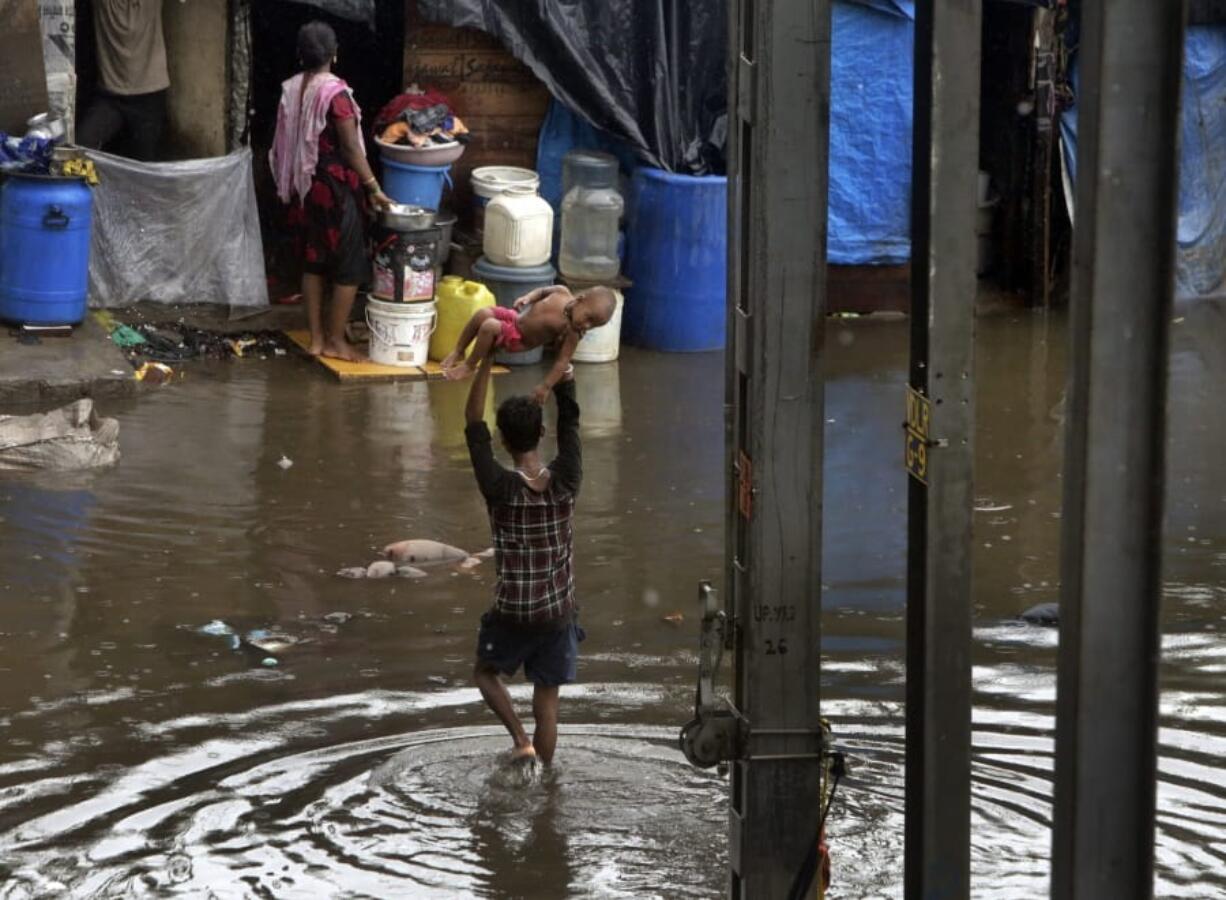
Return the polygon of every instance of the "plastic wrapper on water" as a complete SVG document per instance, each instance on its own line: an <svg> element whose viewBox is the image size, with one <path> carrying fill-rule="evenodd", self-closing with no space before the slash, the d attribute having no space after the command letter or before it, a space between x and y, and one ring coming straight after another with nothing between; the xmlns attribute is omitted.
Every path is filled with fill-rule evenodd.
<svg viewBox="0 0 1226 900"><path fill-rule="evenodd" d="M723 174L726 128L726 3L673 0L547 0L535 3L513 3L502 0L419 0L419 9L425 19L453 26L476 28L497 37L514 56L526 64L557 98L597 127L629 145L649 164L683 174Z"/></svg>
<svg viewBox="0 0 1226 900"><path fill-rule="evenodd" d="M118 420L98 417L91 399L82 399L49 413L26 416L0 416L0 470L78 470L113 464L119 460Z"/></svg>
<svg viewBox="0 0 1226 900"><path fill-rule="evenodd" d="M87 153L95 164L101 183L95 190L89 285L92 306L121 307L143 300L169 304L209 302L239 307L266 306L268 302L261 236L252 173L252 154L249 148L222 157L169 163L143 163L95 151Z"/></svg>

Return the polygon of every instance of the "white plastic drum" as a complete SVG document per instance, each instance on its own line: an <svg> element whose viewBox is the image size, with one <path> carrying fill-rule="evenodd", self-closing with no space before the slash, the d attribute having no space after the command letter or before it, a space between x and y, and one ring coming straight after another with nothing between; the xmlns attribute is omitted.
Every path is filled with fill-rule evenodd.
<svg viewBox="0 0 1226 900"><path fill-rule="evenodd" d="M373 363L398 367L420 367L426 365L430 339L437 324L436 301L405 303L386 302L369 297L366 307L366 319L370 334L369 357Z"/></svg>
<svg viewBox="0 0 1226 900"><path fill-rule="evenodd" d="M590 331L581 339L572 357L575 362L590 363L612 362L618 359L619 353L623 305L623 294L615 289L616 306L613 314L608 323Z"/></svg>
<svg viewBox="0 0 1226 900"><path fill-rule="evenodd" d="M551 255L554 215L552 207L532 189L526 186L513 186L490 202L486 208L483 243L484 255L496 265L514 267L532 267L547 263Z"/></svg>

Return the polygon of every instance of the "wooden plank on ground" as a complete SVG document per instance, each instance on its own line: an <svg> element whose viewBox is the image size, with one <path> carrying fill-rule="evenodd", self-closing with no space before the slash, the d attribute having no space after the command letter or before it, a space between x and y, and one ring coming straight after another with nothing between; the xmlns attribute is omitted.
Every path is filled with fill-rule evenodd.
<svg viewBox="0 0 1226 900"><path fill-rule="evenodd" d="M444 376L440 364L432 360L421 367L398 367L369 362L354 362L324 357L311 357L324 369L337 380L346 383L356 382L375 383L402 381L443 380ZM284 333L305 355L310 345L309 332L305 330L289 330ZM493 374L504 374L509 371L505 366L494 365Z"/></svg>

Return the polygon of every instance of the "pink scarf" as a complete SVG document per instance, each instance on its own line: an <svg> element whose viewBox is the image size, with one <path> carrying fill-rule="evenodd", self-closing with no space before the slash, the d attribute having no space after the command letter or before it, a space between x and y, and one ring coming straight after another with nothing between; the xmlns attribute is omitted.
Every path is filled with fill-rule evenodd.
<svg viewBox="0 0 1226 900"><path fill-rule="evenodd" d="M361 131L360 111L349 87L343 80L331 73L315 74L310 79L303 97L304 72L283 82L275 134L269 158L279 197L283 203L290 203L294 197L304 200L310 188L318 161L320 133L326 128L328 111L333 100L342 92L348 95L357 115L359 142L364 146Z"/></svg>

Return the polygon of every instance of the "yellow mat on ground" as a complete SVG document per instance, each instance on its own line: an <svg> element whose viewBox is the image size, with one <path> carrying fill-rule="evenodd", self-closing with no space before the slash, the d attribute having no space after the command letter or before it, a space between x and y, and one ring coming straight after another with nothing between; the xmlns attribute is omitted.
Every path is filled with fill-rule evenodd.
<svg viewBox="0 0 1226 900"><path fill-rule="evenodd" d="M440 380L444 377L440 364L432 360L428 362L422 367L397 367L368 362L352 362L324 357L313 357L314 360L341 382L359 381L367 382L396 381ZM309 332L304 329L285 331L286 336L305 353L309 349L310 341ZM505 366L494 365L492 374L505 374L508 370Z"/></svg>

